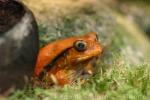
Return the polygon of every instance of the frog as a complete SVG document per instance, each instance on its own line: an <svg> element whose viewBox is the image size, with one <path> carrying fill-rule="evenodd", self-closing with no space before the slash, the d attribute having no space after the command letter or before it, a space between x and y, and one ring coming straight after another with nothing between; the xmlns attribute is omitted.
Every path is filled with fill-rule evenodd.
<svg viewBox="0 0 150 100"><path fill-rule="evenodd" d="M95 69L94 63L100 56L101 55L103 50L101 45L98 39L97 33L93 32L91 32L81 36L76 36L58 40L53 42L46 45L40 49L35 68L34 72L34 76L39 78L42 81L48 82L50 86L52 84L56 84L62 86L63 86L67 84L72 84L77 81L78 78L82 79L82 80L86 78L88 75L88 77L93 75L94 73L94 67Z"/></svg>

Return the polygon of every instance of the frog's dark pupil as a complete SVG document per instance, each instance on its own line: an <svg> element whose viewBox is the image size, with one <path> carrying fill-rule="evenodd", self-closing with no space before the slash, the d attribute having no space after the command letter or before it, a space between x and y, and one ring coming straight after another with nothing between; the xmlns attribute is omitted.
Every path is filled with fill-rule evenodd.
<svg viewBox="0 0 150 100"><path fill-rule="evenodd" d="M77 41L75 44L75 49L79 51L83 51L86 50L86 42L82 41Z"/></svg>
<svg viewBox="0 0 150 100"><path fill-rule="evenodd" d="M78 47L81 49L83 49L85 45L86 44L80 43L79 42Z"/></svg>

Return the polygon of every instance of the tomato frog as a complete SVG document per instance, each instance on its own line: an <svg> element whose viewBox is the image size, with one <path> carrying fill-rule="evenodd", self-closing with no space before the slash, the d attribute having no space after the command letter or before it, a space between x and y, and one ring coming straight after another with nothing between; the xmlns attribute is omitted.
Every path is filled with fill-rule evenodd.
<svg viewBox="0 0 150 100"><path fill-rule="evenodd" d="M43 81L47 82L51 84L56 84L62 86L63 86L66 84L71 84L76 81L77 81L78 78L85 78L86 76L93 75L94 70L93 61L95 61L95 59L101 55L102 51L102 47L100 43L98 41L98 37L96 33L92 32L93 33L89 33L83 36L73 37L68 38L55 41L55 42L50 43L45 46L41 48L38 56L36 65L35 67L34 76L39 78L42 82Z"/></svg>

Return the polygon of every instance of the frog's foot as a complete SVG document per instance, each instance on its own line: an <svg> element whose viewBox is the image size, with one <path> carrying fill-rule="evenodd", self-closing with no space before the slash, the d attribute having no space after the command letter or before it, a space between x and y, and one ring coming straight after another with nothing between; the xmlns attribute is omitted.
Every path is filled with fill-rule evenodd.
<svg viewBox="0 0 150 100"><path fill-rule="evenodd" d="M50 75L52 82L57 85L64 86L65 84L69 84L70 83L66 73L64 70L61 70L59 71L55 74L56 75L52 74Z"/></svg>

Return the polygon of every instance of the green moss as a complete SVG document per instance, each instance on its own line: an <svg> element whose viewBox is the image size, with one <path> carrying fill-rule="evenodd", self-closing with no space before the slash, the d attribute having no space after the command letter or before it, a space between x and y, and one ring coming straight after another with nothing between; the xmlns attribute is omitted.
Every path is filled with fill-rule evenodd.
<svg viewBox="0 0 150 100"><path fill-rule="evenodd" d="M49 89L33 88L35 89L26 89L23 91L18 91L8 99L13 100L21 100L19 99L27 100L44 99L55 100L59 100L60 98L63 100L76 100L76 99L80 100L87 99L91 99L93 100L97 98L101 98L111 100L121 100L119 99L128 100L148 100L150 97L150 79L149 81L150 74L149 65L144 65L136 66L132 67L127 65L121 66L119 67L121 68L115 68L117 65L114 68L102 74L101 73L97 74L93 77L85 84L83 86L79 85L75 86L67 86L62 88L58 87L56 87Z"/></svg>

